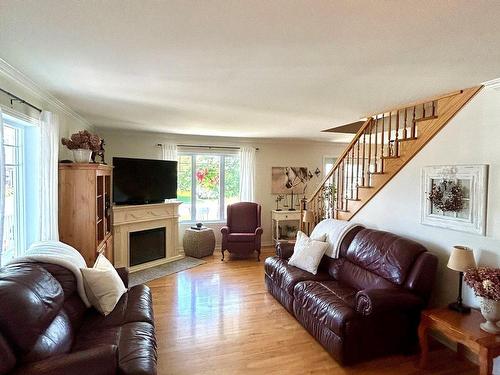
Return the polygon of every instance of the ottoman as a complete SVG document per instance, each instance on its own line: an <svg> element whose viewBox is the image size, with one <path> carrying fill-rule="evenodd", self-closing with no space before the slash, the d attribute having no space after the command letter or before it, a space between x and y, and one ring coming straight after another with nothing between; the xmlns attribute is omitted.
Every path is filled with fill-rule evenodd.
<svg viewBox="0 0 500 375"><path fill-rule="evenodd" d="M209 228L205 228L198 230L189 228L184 232L183 242L183 246L185 255L197 258L213 255L214 250L215 246L215 236L213 230Z"/></svg>

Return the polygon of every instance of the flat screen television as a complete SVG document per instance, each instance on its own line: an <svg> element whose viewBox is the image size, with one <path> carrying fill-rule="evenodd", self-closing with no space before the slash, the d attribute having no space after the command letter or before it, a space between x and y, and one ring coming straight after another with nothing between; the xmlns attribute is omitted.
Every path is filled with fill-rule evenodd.
<svg viewBox="0 0 500 375"><path fill-rule="evenodd" d="M160 203L167 199L176 198L177 184L177 161L152 160L131 158L113 157L113 200L115 204L120 205L148 204L153 203Z"/></svg>

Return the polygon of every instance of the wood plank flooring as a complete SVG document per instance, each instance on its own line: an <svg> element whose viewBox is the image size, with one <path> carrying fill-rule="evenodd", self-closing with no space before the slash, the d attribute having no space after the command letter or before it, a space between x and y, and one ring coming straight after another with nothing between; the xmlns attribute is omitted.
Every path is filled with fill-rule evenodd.
<svg viewBox="0 0 500 375"><path fill-rule="evenodd" d="M437 343L431 352L428 372L417 368L417 356L393 356L364 363L355 366L342 368L329 355L307 332L265 289L264 280L263 259L274 254L273 248L265 248L259 263L254 259L220 261L220 252L206 259L209 263L147 283L152 288L158 345L158 371L159 375L170 374L337 374L367 375L378 374L477 374L477 367L465 360L458 360L454 352Z"/></svg>

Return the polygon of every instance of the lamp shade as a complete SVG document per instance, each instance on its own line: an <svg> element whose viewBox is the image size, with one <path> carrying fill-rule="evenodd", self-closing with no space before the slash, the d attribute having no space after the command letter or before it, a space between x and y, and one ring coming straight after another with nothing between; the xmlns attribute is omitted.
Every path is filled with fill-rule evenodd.
<svg viewBox="0 0 500 375"><path fill-rule="evenodd" d="M314 221L314 215L312 211L305 210L303 213L302 221L306 223L313 223Z"/></svg>
<svg viewBox="0 0 500 375"><path fill-rule="evenodd" d="M447 267L455 271L464 272L470 268L476 267L476 263L474 257L473 251L469 248L464 246L454 246L452 251L448 262Z"/></svg>

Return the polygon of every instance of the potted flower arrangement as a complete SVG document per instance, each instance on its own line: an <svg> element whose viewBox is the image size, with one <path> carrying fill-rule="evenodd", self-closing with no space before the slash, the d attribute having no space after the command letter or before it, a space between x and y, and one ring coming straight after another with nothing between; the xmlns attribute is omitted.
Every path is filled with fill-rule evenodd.
<svg viewBox="0 0 500 375"><path fill-rule="evenodd" d="M72 150L75 162L80 163L89 163L91 158L92 152L96 152L100 150L101 139L98 135L92 134L86 130L84 130L73 134L68 138L62 138L61 142L65 146L70 150Z"/></svg>
<svg viewBox="0 0 500 375"><path fill-rule="evenodd" d="M498 323L500 320L500 268L479 267L477 268L472 268L465 273L464 282L473 289L475 293L480 299L481 312L486 321L485 323L481 323L480 327L485 331L496 334L500 333L500 327Z"/></svg>

